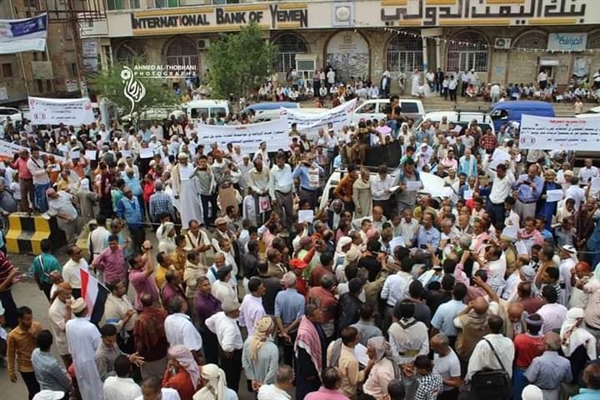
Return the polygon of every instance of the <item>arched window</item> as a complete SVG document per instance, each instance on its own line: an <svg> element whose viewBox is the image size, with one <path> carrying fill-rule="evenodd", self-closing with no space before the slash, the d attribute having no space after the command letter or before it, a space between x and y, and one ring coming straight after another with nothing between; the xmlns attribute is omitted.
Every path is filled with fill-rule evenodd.
<svg viewBox="0 0 600 400"><path fill-rule="evenodd" d="M593 49L600 49L600 31L595 31L589 34L588 35L586 45L586 49L590 50Z"/></svg>
<svg viewBox="0 0 600 400"><path fill-rule="evenodd" d="M533 31L522 35L513 43L512 47L520 49L547 50L548 44L548 35L542 32Z"/></svg>
<svg viewBox="0 0 600 400"><path fill-rule="evenodd" d="M392 73L398 74L402 69L405 73L410 74L415 69L423 70L423 60L422 41L419 37L415 37L405 34L396 36L389 41L386 51L387 69Z"/></svg>
<svg viewBox="0 0 600 400"><path fill-rule="evenodd" d="M144 47L140 42L136 41L125 41L118 47L115 53L115 62L123 64L128 64L132 63L134 59L136 60L145 62L147 57L146 51Z"/></svg>
<svg viewBox="0 0 600 400"><path fill-rule="evenodd" d="M447 71L465 71L473 69L477 72L487 72L489 67L489 44L485 38L477 32L471 32L462 33L451 39L448 47L447 60Z"/></svg>
<svg viewBox="0 0 600 400"><path fill-rule="evenodd" d="M168 46L165 53L165 61L167 65L194 66L199 67L199 60L198 51L194 43L189 39L177 37Z"/></svg>
<svg viewBox="0 0 600 400"><path fill-rule="evenodd" d="M287 72L291 69L296 67L296 54L304 54L308 53L308 47L305 41L297 35L289 34L283 34L277 38L273 44L278 47L278 54L276 59L275 70L278 72Z"/></svg>

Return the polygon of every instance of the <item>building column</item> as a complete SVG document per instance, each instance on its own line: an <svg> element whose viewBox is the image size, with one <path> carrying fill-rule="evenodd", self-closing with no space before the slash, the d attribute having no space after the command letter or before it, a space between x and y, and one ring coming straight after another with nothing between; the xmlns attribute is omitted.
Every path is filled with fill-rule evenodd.
<svg viewBox="0 0 600 400"><path fill-rule="evenodd" d="M423 70L424 74L426 73L429 68L428 61L428 54L427 39L426 37L422 37L422 44L423 64Z"/></svg>
<svg viewBox="0 0 600 400"><path fill-rule="evenodd" d="M441 69L443 70L442 66L441 47L441 40L440 42L439 38L435 38L436 44L436 67Z"/></svg>

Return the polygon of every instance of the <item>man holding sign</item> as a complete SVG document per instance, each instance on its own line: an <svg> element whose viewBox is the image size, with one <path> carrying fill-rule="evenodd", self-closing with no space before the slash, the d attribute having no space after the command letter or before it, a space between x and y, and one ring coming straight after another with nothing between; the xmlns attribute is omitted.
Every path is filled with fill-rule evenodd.
<svg viewBox="0 0 600 400"><path fill-rule="evenodd" d="M50 188L50 179L48 174L51 172L51 168L47 167L44 161L40 156L40 147L32 147L31 156L27 163L27 166L33 178L35 200L34 205L40 213L45 213L48 209L48 203L46 195L46 191Z"/></svg>

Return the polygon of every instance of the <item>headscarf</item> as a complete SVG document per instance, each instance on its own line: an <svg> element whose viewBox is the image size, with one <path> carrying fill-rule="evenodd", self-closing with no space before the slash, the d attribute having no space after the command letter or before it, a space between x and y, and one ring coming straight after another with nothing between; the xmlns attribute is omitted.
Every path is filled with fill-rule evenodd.
<svg viewBox="0 0 600 400"><path fill-rule="evenodd" d="M182 345L176 345L169 348L168 352L169 356L173 357L188 373L190 377L195 390L200 385L200 373L198 365L191 352L186 346Z"/></svg>
<svg viewBox="0 0 600 400"><path fill-rule="evenodd" d="M373 337L367 341L367 346L375 349L375 363L381 361L384 357L391 361L392 366L393 364L395 378L400 377L400 371L397 364L394 359L390 344L386 340L383 336Z"/></svg>
<svg viewBox="0 0 600 400"><path fill-rule="evenodd" d="M582 345L586 348L588 357L592 360L596 359L596 340L594 336L586 330L579 326L584 317L584 310L581 308L575 307L567 311L566 318L560 330L560 334L562 349L566 357L570 357L571 355L578 347Z"/></svg>
<svg viewBox="0 0 600 400"><path fill-rule="evenodd" d="M339 223L343 214L345 210L344 204L342 200L338 199L336 199L331 202L329 209L330 212L331 210L332 215L331 228L335 230L339 227ZM341 205L341 207L339 213L336 213L334 207L336 205Z"/></svg>
<svg viewBox="0 0 600 400"><path fill-rule="evenodd" d="M347 236L342 236L338 241L336 248L336 257L345 256L345 253L342 248L349 244L352 243L352 238L351 238Z"/></svg>
<svg viewBox="0 0 600 400"><path fill-rule="evenodd" d="M193 396L193 400L225 400L226 386L226 377L224 371L214 364L207 364L202 366L201 373L202 378L208 381L205 386L201 389Z"/></svg>
<svg viewBox="0 0 600 400"><path fill-rule="evenodd" d="M274 325L273 319L269 316L265 316L255 322L254 330L254 334L249 338L249 350L251 358L254 361L258 360L258 355L260 348L262 348L267 340L269 339L269 334L272 329Z"/></svg>

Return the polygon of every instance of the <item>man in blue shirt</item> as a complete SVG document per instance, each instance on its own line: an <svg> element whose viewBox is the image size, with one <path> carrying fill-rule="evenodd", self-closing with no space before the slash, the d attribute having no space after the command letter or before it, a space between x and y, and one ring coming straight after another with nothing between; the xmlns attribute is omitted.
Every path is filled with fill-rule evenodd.
<svg viewBox="0 0 600 400"><path fill-rule="evenodd" d="M140 181L139 176L136 175L134 169L129 167L126 169L126 173L123 178L125 185L130 188L134 196L137 198L140 205L143 205L143 190Z"/></svg>
<svg viewBox="0 0 600 400"><path fill-rule="evenodd" d="M51 253L51 242L47 239L43 239L40 244L42 254L35 257L32 266L33 272L33 276L40 289L42 290L49 301L51 299L50 295L53 284L51 273L54 271L62 272L62 266L58 261Z"/></svg>
<svg viewBox="0 0 600 400"><path fill-rule="evenodd" d="M575 400L595 400L600 398L600 363L592 362L585 369L583 373L583 380L586 385L586 388L580 388L579 395L574 396L572 399Z"/></svg>
<svg viewBox="0 0 600 400"><path fill-rule="evenodd" d="M424 213L421 226L417 230L417 232L414 243L415 247L425 249L430 245L434 248L438 248L440 243L441 236L440 232L433 226L434 217L428 213Z"/></svg>
<svg viewBox="0 0 600 400"><path fill-rule="evenodd" d="M127 223L133 245L133 249L139 249L145 240L145 233L142 221L142 208L137 198L133 194L132 190L126 185L123 190L124 196L117 205L116 213L119 218L124 219Z"/></svg>
<svg viewBox="0 0 600 400"><path fill-rule="evenodd" d="M316 205L316 201L320 188L320 178L325 175L324 170L314 161L314 157L311 153L307 154L305 160L297 166L292 175L292 179L300 179L300 190L299 194L301 202L308 201L313 209Z"/></svg>
<svg viewBox="0 0 600 400"><path fill-rule="evenodd" d="M513 190L517 190L517 200L515 206L515 211L520 217L522 221L527 217L535 217L536 208L537 202L541 194L543 187L543 180L538 174L538 167L535 163L529 166L527 174L520 175L513 185Z"/></svg>
<svg viewBox="0 0 600 400"><path fill-rule="evenodd" d="M284 361L288 366L293 360L293 345L295 342L297 330L301 319L304 314L305 300L303 296L296 291L296 283L297 277L293 272L289 272L283 275L282 283L286 286L286 290L278 293L275 299L275 320L281 334L281 340L284 350Z"/></svg>

